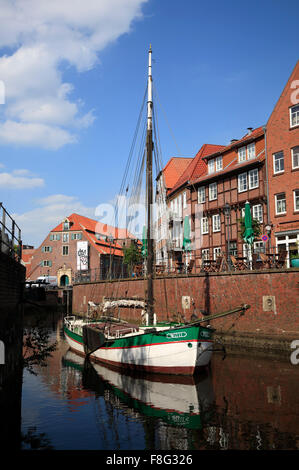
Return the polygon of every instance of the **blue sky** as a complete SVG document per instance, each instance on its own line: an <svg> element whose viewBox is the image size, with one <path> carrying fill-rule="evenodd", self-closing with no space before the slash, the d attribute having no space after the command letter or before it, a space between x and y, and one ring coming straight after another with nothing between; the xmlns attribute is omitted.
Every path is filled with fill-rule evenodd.
<svg viewBox="0 0 299 470"><path fill-rule="evenodd" d="M226 144L233 138L241 138L248 128L265 124L298 58L298 23L299 5L297 0L230 1L170 0L89 0L17 1L0 0L0 10L4 26L0 32L0 81L5 84L5 103L0 105L0 199L8 210L14 214L23 232L23 243L39 245L52 227L59 223L63 217L75 212L95 218L95 208L100 204L110 202L119 191L146 84L147 51L151 42L153 51L153 78L163 109L158 109L164 165L171 156L194 156L203 143Z"/></svg>

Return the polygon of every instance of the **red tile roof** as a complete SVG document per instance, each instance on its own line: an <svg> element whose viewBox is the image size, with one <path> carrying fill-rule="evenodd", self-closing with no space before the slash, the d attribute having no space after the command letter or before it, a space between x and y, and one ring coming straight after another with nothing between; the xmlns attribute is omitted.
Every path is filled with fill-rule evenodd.
<svg viewBox="0 0 299 470"><path fill-rule="evenodd" d="M219 152L226 147L221 145L208 144L204 144L200 149L194 158L190 161L189 165L185 169L185 170L172 188L171 193L175 191L184 184L191 180L199 177L205 173L207 165L203 158L212 153Z"/></svg>
<svg viewBox="0 0 299 470"><path fill-rule="evenodd" d="M136 237L126 229L120 228L116 228L93 219L74 213L65 218L70 222L70 227L69 232L76 231L83 231L86 237L97 251L102 254L110 254L110 244L106 239L107 236L111 236L115 239L125 239L127 238L136 239ZM111 244L112 251L116 255L123 256L122 246L118 243L115 242ZM58 225L50 232L63 232L63 221ZM96 233L102 236L100 239L96 238Z"/></svg>
<svg viewBox="0 0 299 470"><path fill-rule="evenodd" d="M168 162L164 168L163 171L166 189L169 190L173 188L177 181L190 163L192 162L193 158L183 157L172 157Z"/></svg>
<svg viewBox="0 0 299 470"><path fill-rule="evenodd" d="M214 152L204 156L205 159L208 160L219 154L223 154L232 149L246 144L256 139L264 134L263 126L261 126L253 130L250 134L248 133L245 135L240 139L233 142L226 146L222 147L222 149L216 150Z"/></svg>

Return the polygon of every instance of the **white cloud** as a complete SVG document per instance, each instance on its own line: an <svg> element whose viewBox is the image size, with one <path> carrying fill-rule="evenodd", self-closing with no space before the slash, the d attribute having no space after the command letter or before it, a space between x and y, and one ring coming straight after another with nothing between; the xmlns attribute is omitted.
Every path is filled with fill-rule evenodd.
<svg viewBox="0 0 299 470"><path fill-rule="evenodd" d="M20 170L15 170L11 173L4 172L0 172L0 188L11 189L15 190L24 189L31 189L44 186L44 181L42 178L32 177L29 171L25 169L18 169Z"/></svg>
<svg viewBox="0 0 299 470"><path fill-rule="evenodd" d="M12 214L12 216L21 229L22 233L22 239L24 244L33 244L36 248L40 245L49 232L62 221L64 217L71 215L73 213L77 213L81 215L95 219L95 208L85 206L77 197L60 194L56 194L38 200L36 201L37 207L22 214Z"/></svg>
<svg viewBox="0 0 299 470"><path fill-rule="evenodd" d="M67 144L77 142L73 132L92 124L95 118L92 109L84 114L80 101L72 101L70 96L73 90L72 84L64 82L61 64L68 64L75 67L80 72L86 71L94 67L98 62L98 53L122 34L129 32L133 20L141 17L141 7L147 0L64 0L14 0L0 0L1 14L0 47L9 47L13 52L0 57L0 79L5 85L5 106L1 107L4 114L0 128L0 142L7 144L15 143L21 145L40 146L44 148L55 149Z"/></svg>

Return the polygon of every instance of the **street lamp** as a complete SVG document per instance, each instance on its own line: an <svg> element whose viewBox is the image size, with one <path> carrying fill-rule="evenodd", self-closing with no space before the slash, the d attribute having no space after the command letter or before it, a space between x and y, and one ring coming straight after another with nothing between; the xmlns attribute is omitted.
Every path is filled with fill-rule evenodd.
<svg viewBox="0 0 299 470"><path fill-rule="evenodd" d="M226 202L223 210L226 219L227 237L227 258L228 268L230 269L231 264L230 255L230 218L231 208L228 202Z"/></svg>
<svg viewBox="0 0 299 470"><path fill-rule="evenodd" d="M111 281L112 275L112 259L111 246L114 241L113 237L110 235L108 236L108 240L110 247L110 255L109 272L109 277Z"/></svg>

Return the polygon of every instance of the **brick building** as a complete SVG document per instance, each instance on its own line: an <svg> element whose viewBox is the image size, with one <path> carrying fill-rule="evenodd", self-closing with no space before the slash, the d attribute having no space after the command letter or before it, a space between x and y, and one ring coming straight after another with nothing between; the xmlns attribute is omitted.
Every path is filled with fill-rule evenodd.
<svg viewBox="0 0 299 470"><path fill-rule="evenodd" d="M290 252L297 252L296 242L299 242L299 61L298 61L267 123L266 129L267 135L267 154L269 189L269 219L271 227L271 241L272 245L276 246L278 251L283 250Z"/></svg>
<svg viewBox="0 0 299 470"><path fill-rule="evenodd" d="M119 276L124 268L122 261L123 257L123 247L134 240L134 236L125 229L118 229L77 214L73 214L65 218L61 223L51 230L40 246L31 255L30 270L27 266L27 279L35 280L40 276L57 276L57 282L60 287L71 285L77 273L94 278L102 279Z"/></svg>
<svg viewBox="0 0 299 470"><path fill-rule="evenodd" d="M166 209L162 209L162 186L157 185L157 194L159 217L167 222L166 241L162 242L160 233L156 254L158 263L168 258L171 267L173 261L185 259L188 263L191 255L214 260L220 252L242 256L248 256L248 247L241 238L240 221L244 214L245 201L249 201L253 218L259 222L261 235L269 234L269 240L266 244L261 238L257 237L253 246L255 253L269 249L277 251L286 249L289 253L296 251L299 243L299 61L295 67L266 125L255 129L249 128L247 133L240 139L232 139L228 146L203 145L197 154L182 171L175 184L166 190ZM186 219L191 229L192 243L191 253L183 251L184 226ZM167 256L161 252L161 246L167 247Z"/></svg>

